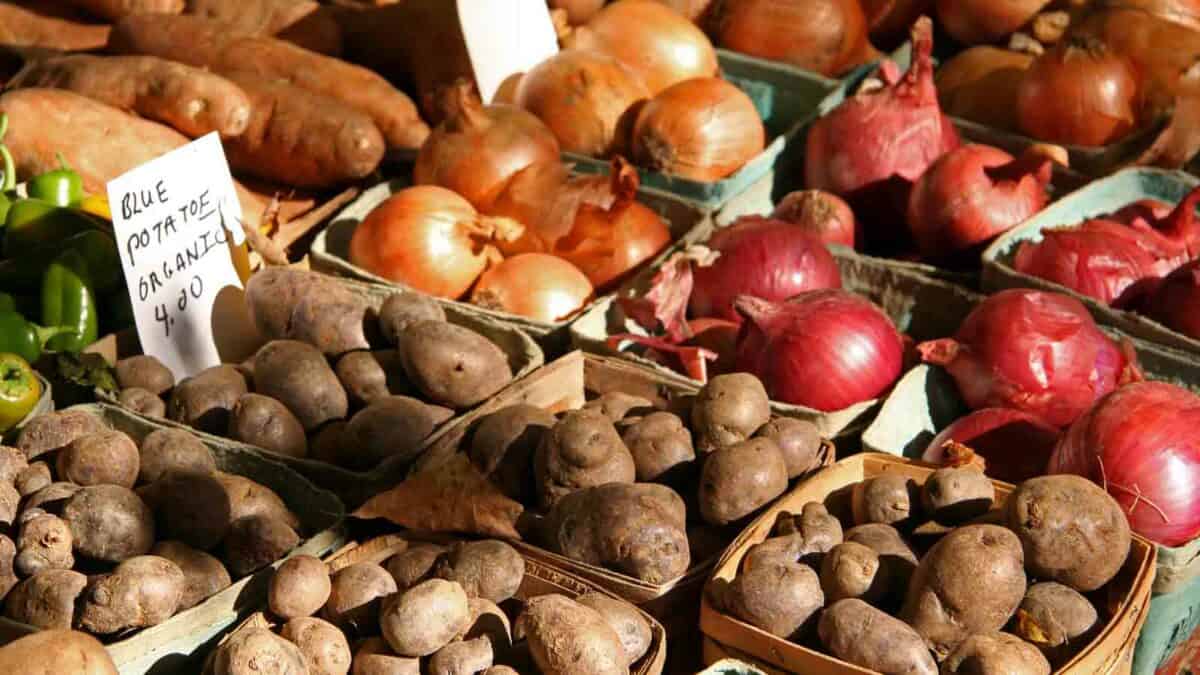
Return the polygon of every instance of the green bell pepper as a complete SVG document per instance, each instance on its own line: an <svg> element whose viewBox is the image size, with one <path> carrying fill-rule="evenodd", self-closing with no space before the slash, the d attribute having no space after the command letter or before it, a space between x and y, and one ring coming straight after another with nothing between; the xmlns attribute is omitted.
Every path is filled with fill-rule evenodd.
<svg viewBox="0 0 1200 675"><path fill-rule="evenodd" d="M48 266L43 277L42 288L42 324L68 328L70 332L55 336L47 343L47 347L55 351L79 352L98 338L98 319L94 293L91 284L86 261L78 251L67 250Z"/></svg>
<svg viewBox="0 0 1200 675"><path fill-rule="evenodd" d="M26 191L30 198L41 200L60 207L66 207L77 203L84 198L82 179L78 173L63 164L60 168L39 175L27 181ZM63 163L60 155L59 162Z"/></svg>
<svg viewBox="0 0 1200 675"><path fill-rule="evenodd" d="M2 228L7 218L7 215L11 207L12 200L5 192L0 192L0 228Z"/></svg>
<svg viewBox="0 0 1200 675"><path fill-rule="evenodd" d="M2 144L0 144L0 169L3 173L0 177L0 192L6 192L14 189L16 185L16 181L15 162L9 150ZM7 131L8 125L8 119L6 113L0 113L0 141L2 141Z"/></svg>
<svg viewBox="0 0 1200 675"><path fill-rule="evenodd" d="M13 312L17 311L16 304L16 300L14 296L8 293L0 292L0 312Z"/></svg>
<svg viewBox="0 0 1200 675"><path fill-rule="evenodd" d="M4 251L7 258L18 258L26 256L38 248L60 246L65 239L91 229L102 229L102 225L95 219L82 212L34 199L17 199L11 206L7 214Z"/></svg>
<svg viewBox="0 0 1200 675"><path fill-rule="evenodd" d="M11 353L0 353L0 433L7 432L23 420L36 406L42 394L42 384L33 372L28 362L18 355Z"/></svg>
<svg viewBox="0 0 1200 675"><path fill-rule="evenodd" d="M19 257L0 260L0 288L4 288L39 291L44 270L51 261L66 250L75 250L82 254L88 264L88 269L97 293L104 293L120 288L123 280L123 273L115 241L111 235L101 230L86 230L51 245L41 246Z"/></svg>
<svg viewBox="0 0 1200 675"><path fill-rule="evenodd" d="M49 339L72 331L68 328L56 327L46 328L30 322L23 316L15 311L0 311L0 352L14 353L31 363L37 361Z"/></svg>

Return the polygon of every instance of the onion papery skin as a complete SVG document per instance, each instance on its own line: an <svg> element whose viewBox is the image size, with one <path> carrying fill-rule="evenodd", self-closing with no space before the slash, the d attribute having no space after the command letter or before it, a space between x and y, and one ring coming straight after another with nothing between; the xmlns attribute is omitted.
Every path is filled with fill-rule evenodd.
<svg viewBox="0 0 1200 675"><path fill-rule="evenodd" d="M948 60L938 68L935 79L940 105L947 115L959 117L1007 131L1018 132L1018 124L1015 111L1017 91L1020 83L1035 57L1031 54L990 46L976 46L963 51Z"/></svg>
<svg viewBox="0 0 1200 675"><path fill-rule="evenodd" d="M740 326L735 322L722 319L708 318L699 318L688 321L688 327L692 336L682 344L711 350L718 358L707 368L711 376L733 372L736 364L737 342Z"/></svg>
<svg viewBox="0 0 1200 675"><path fill-rule="evenodd" d="M633 131L633 155L635 163L657 171L698 181L713 182L731 175L764 150L765 142L765 128L751 99L737 87L720 78L696 78L675 84L654 97L640 110Z"/></svg>
<svg viewBox="0 0 1200 675"><path fill-rule="evenodd" d="M973 412L953 422L936 436L923 453L922 460L941 465L945 455L944 446L947 441L955 441L967 446L985 460L987 474L993 478L1016 484L1044 473L1051 454L1060 436L1060 430L1026 412L1004 408L985 408Z"/></svg>
<svg viewBox="0 0 1200 675"><path fill-rule="evenodd" d="M1166 277L1148 299L1143 311L1147 315L1171 329L1194 339L1200 340L1200 260L1194 260L1177 269Z"/></svg>
<svg viewBox="0 0 1200 675"><path fill-rule="evenodd" d="M902 221L908 197L908 186L919 178L933 161L959 144L957 133L949 120L941 112L933 79L931 22L924 17L913 26L914 62L909 71L902 77L894 63L885 60L880 67L884 88L857 93L826 115L815 120L806 139L805 180L807 188L827 190L848 200L862 223L865 237L887 245L904 236L904 229L895 226Z"/></svg>
<svg viewBox="0 0 1200 675"><path fill-rule="evenodd" d="M468 200L479 211L487 212L510 179L521 170L534 163L559 160L560 150L556 137L536 116L518 107L506 105L483 106L471 86L451 90L446 107L448 116L430 135L421 147L414 168L414 183L440 185L456 192Z"/></svg>
<svg viewBox="0 0 1200 675"><path fill-rule="evenodd" d="M720 46L759 58L786 63L831 77L837 76L866 61L869 48L867 20L859 0L722 0L712 20L715 39Z"/></svg>
<svg viewBox="0 0 1200 675"><path fill-rule="evenodd" d="M862 6L868 22L870 39L882 48L893 48L905 39L911 26L921 15L929 12L933 5L933 0L862 0Z"/></svg>
<svg viewBox="0 0 1200 675"><path fill-rule="evenodd" d="M1139 84L1137 74L1130 61L1098 40L1081 36L1061 42L1037 58L1029 68L1017 89L1016 110L1019 126L1024 133L1042 141L1081 146L1101 146L1120 140L1136 128Z"/></svg>
<svg viewBox="0 0 1200 675"><path fill-rule="evenodd" d="M1130 203L1105 218L1128 226L1143 227L1152 227L1157 222L1167 217L1174 208L1171 204L1157 200L1149 199L1145 199Z"/></svg>
<svg viewBox="0 0 1200 675"><path fill-rule="evenodd" d="M507 258L486 270L480 277L471 295L471 302L485 308L510 313L543 322L557 322L565 320L582 308L591 298L593 289L586 276L570 262L553 255L538 253L528 253Z"/></svg>
<svg viewBox="0 0 1200 675"><path fill-rule="evenodd" d="M954 40L964 45L972 45L1002 42L1033 19L1052 0L937 0L936 7L939 23Z"/></svg>
<svg viewBox="0 0 1200 675"><path fill-rule="evenodd" d="M890 318L866 298L838 289L804 292L785 302L772 302L748 296L740 296L735 305L744 318L738 341L737 370L752 373L761 379L771 399L827 412L841 410L858 403L874 399L889 390L900 374L903 360L903 341Z"/></svg>
<svg viewBox="0 0 1200 675"><path fill-rule="evenodd" d="M1132 9L1142 11L1159 18L1183 25L1192 30L1200 30L1200 0L1100 0L1094 4L1103 9ZM1165 44L1159 48L1168 48Z"/></svg>
<svg viewBox="0 0 1200 675"><path fill-rule="evenodd" d="M756 216L746 216L714 234L708 243L708 247L720 254L710 266L695 265L693 271L693 288L688 304L691 316L695 318L709 317L741 322L741 316L732 306L738 295L748 295L778 303L805 291L842 287L838 264L820 239L798 227L782 221Z"/></svg>
<svg viewBox="0 0 1200 675"><path fill-rule="evenodd" d="M853 211L846 202L834 194L820 190L803 190L787 194L776 207L771 217L791 223L813 234L827 244L836 244L855 248L857 226Z"/></svg>
<svg viewBox="0 0 1200 675"><path fill-rule="evenodd" d="M572 25L579 25L588 21L603 8L606 0L549 0L548 4L551 9L560 9L566 11L568 22Z"/></svg>
<svg viewBox="0 0 1200 675"><path fill-rule="evenodd" d="M1051 179L1052 167L1050 160L1033 158L1020 162L1001 149L979 144L968 144L951 151L936 160L915 184L910 195L907 213L908 224L921 256L928 260L944 260L975 252L983 245L1032 216L1043 208L1048 198L1046 187Z"/></svg>
<svg viewBox="0 0 1200 675"><path fill-rule="evenodd" d="M707 22L707 18L712 7L719 0L653 0L672 9L699 26L703 27Z"/></svg>
<svg viewBox="0 0 1200 675"><path fill-rule="evenodd" d="M1159 382L1143 382L1125 386L1101 400L1092 410L1073 424L1057 445L1048 465L1048 473L1069 473L1083 476L1105 487L1126 513L1132 530L1163 546L1180 546L1200 536L1200 397L1175 385Z"/></svg>
<svg viewBox="0 0 1200 675"><path fill-rule="evenodd" d="M446 188L426 185L407 188L394 194L370 212L354 231L349 248L350 262L374 274L431 295L454 299L461 297L473 284L490 260L500 256L492 243L495 239L516 236L521 227L508 219L494 219L478 214L467 200Z"/></svg>
<svg viewBox="0 0 1200 675"><path fill-rule="evenodd" d="M1021 244L1013 260L1013 267L1019 272L1059 284L1102 303L1120 308L1134 305L1151 292L1159 280L1184 259L1176 257L1162 258L1151 253L1144 247L1142 238L1133 228L1111 221L1093 220L1081 227L1042 231L1042 241L1036 243L1028 242Z"/></svg>
<svg viewBox="0 0 1200 675"><path fill-rule="evenodd" d="M617 133L623 117L635 103L649 97L649 92L637 74L610 55L597 51L564 49L536 66L523 76L517 86L516 99L518 105L537 116L555 135L563 151L601 157L620 150L624 142Z"/></svg>
<svg viewBox="0 0 1200 675"><path fill-rule="evenodd" d="M613 200L606 206L584 202L579 205L569 234L556 242L554 253L570 262L583 271L595 288L602 290L619 282L640 265L665 249L671 241L671 233L664 221L651 209L636 200L639 181L636 169L618 159L613 167L611 176Z"/></svg>
<svg viewBox="0 0 1200 675"><path fill-rule="evenodd" d="M925 362L943 366L957 383L960 394L970 409L1001 407L1027 412L1059 428L1067 426L1121 383L1138 378L1137 365L1099 329L1081 302L1066 295L1022 289L1010 289L994 294L979 304L964 320L954 337L921 343L917 348Z"/></svg>
<svg viewBox="0 0 1200 675"><path fill-rule="evenodd" d="M663 4L641 0L618 0L608 5L583 26L573 32L567 40L566 46L606 52L638 74L652 96L677 83L691 78L716 76L719 70L715 48L703 31L685 17Z"/></svg>

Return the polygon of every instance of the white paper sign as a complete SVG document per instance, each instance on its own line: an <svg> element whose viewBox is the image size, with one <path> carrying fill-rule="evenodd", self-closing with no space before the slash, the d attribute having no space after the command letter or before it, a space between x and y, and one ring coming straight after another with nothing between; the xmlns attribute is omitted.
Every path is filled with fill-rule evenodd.
<svg viewBox="0 0 1200 675"><path fill-rule="evenodd" d="M213 303L219 292L227 286L242 287L226 243L243 241L240 204L218 135L213 133L146 163L108 183L107 187L116 238L143 352L158 358L173 372L177 381L220 363L212 326Z"/></svg>
<svg viewBox="0 0 1200 675"><path fill-rule="evenodd" d="M557 36L545 0L457 0L459 22L481 99L486 102L491 102L499 86L509 75L526 72L558 51Z"/></svg>

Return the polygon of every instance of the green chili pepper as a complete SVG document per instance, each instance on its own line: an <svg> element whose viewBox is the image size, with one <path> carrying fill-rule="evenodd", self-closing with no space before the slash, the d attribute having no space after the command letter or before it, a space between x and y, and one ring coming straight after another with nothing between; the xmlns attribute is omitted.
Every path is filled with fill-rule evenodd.
<svg viewBox="0 0 1200 675"><path fill-rule="evenodd" d="M16 182L15 162L9 150L2 144L0 144L0 170L4 171L0 179L0 192L6 192L15 188ZM0 113L0 141L2 141L6 133L8 125L8 119L6 113Z"/></svg>
<svg viewBox="0 0 1200 675"><path fill-rule="evenodd" d="M42 394L42 385L27 361L17 354L9 353L0 353L0 433L6 432L14 427L34 410Z"/></svg>
<svg viewBox="0 0 1200 675"><path fill-rule="evenodd" d="M3 227L12 204L12 200L5 192L0 192L0 227Z"/></svg>
<svg viewBox="0 0 1200 675"><path fill-rule="evenodd" d="M42 284L42 323L49 326L57 326L69 328L71 332L53 337L47 344L48 348L56 351L79 352L98 338L98 322L94 293L92 289L85 259L78 251L68 250L58 257L47 267Z"/></svg>
<svg viewBox="0 0 1200 675"><path fill-rule="evenodd" d="M101 225L97 220L79 211L61 207L37 199L17 199L11 206L7 214L4 251L7 258L20 258L28 255L37 248L44 247L60 246L65 239L90 229L100 229Z"/></svg>
<svg viewBox="0 0 1200 675"><path fill-rule="evenodd" d="M66 207L77 203L84 198L82 179L79 174L65 165L59 156L60 168L39 175L28 180L26 188L29 197L47 202L60 207Z"/></svg>
<svg viewBox="0 0 1200 675"><path fill-rule="evenodd" d="M14 353L31 363L36 361L40 357L47 342L54 337L70 332L72 329L59 327L46 328L28 321L20 314L14 311L0 311L0 352L7 352Z"/></svg>

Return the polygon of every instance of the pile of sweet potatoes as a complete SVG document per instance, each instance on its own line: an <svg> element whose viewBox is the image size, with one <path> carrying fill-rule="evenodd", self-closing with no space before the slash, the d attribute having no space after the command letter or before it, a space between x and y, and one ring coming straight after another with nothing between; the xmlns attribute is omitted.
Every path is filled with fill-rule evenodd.
<svg viewBox="0 0 1200 675"><path fill-rule="evenodd" d="M1043 476L1025 481L1001 504L996 504L993 483L976 466L937 469L921 485L899 473L882 473L834 494L824 502L808 502L798 514L782 513L768 538L748 549L733 580L710 583L709 596L716 608L776 636L808 645L818 644L834 657L864 668L887 673L1007 673L1011 675L1048 675L1086 647L1105 625L1103 589L1124 566L1132 543L1125 512L1104 490L1084 478L1068 475Z"/></svg>
<svg viewBox="0 0 1200 675"><path fill-rule="evenodd" d="M105 637L153 626L223 590L233 582L279 560L300 543L303 531L300 520L273 490L244 476L221 471L209 447L186 430L161 429L138 439L110 427L88 410L74 408L33 418L18 434L15 447L0 446L0 589L4 616L43 629L77 629Z"/></svg>
<svg viewBox="0 0 1200 675"><path fill-rule="evenodd" d="M624 672L645 656L652 643L651 625L634 606L596 591L572 598L557 594L529 597L521 591L526 563L513 547L497 539L443 544L397 540L390 542L384 559L327 565L310 556L296 556L283 563L272 577L268 591L268 622L256 621L243 626L226 638L211 655L205 672L214 675L251 675L261 672L254 664L266 660L287 666L276 671L368 675L398 673L445 675L508 675L531 672L557 675Z"/></svg>
<svg viewBox="0 0 1200 675"><path fill-rule="evenodd" d="M473 330L447 321L442 307L430 297L399 291L374 309L366 299L330 277L295 268L267 267L250 278L246 290L248 308L256 330L267 342L243 363L218 365L177 383L168 369L151 356L134 356L116 363L121 405L150 417L167 418L207 432L222 435L284 456L315 459L358 471L370 470L386 460L407 464L420 453L428 436L456 413L484 401L513 380L508 356L492 341Z"/></svg>
<svg viewBox="0 0 1200 675"><path fill-rule="evenodd" d="M0 49L25 57L20 72L2 74L10 91L0 97L0 111L10 115L7 143L23 176L55 167L59 154L82 173L92 191L101 191L108 180L187 141L210 132L220 133L235 173L287 186L322 189L364 178L376 170L388 148L418 148L429 131L410 99L374 72L338 59L342 32L331 14L316 3L275 0L74 0L62 3L0 4Z"/></svg>

